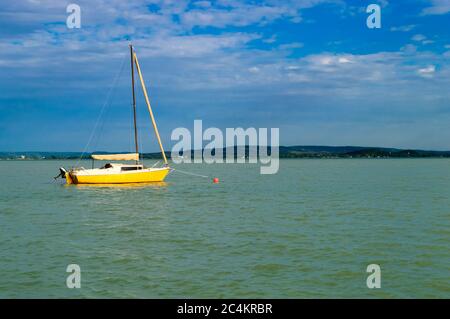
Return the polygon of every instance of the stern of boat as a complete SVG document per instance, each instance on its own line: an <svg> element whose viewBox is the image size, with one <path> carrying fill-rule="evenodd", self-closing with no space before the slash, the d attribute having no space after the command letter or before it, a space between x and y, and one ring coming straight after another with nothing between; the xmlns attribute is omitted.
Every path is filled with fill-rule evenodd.
<svg viewBox="0 0 450 319"><path fill-rule="evenodd" d="M74 182L71 176L70 171L67 171L64 167L60 167L59 170L59 174L53 178L55 179L55 180L60 177L61 178L66 180L66 184L74 184Z"/></svg>
<svg viewBox="0 0 450 319"><path fill-rule="evenodd" d="M74 183L72 178L70 174L70 172L66 172L65 174L66 184L72 184Z"/></svg>

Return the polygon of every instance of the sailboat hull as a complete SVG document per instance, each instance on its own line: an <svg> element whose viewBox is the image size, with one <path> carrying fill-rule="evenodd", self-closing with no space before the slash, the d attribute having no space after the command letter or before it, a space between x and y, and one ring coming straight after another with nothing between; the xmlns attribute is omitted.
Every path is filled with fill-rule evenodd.
<svg viewBox="0 0 450 319"><path fill-rule="evenodd" d="M66 178L67 184L118 184L135 183L139 183L162 182L168 174L170 172L170 168L162 168L158 169L145 169L140 171L136 171L123 173L110 173L105 172L104 174L83 174L86 173L82 171L80 172L68 172Z"/></svg>

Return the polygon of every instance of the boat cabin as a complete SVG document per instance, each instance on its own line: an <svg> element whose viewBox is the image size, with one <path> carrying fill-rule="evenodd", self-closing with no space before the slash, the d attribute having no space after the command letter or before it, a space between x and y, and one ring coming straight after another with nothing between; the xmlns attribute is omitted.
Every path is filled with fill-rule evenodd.
<svg viewBox="0 0 450 319"><path fill-rule="evenodd" d="M103 166L99 168L102 169L111 169L123 171L129 171L140 170L144 169L144 165L140 164L126 164L112 163L108 163Z"/></svg>

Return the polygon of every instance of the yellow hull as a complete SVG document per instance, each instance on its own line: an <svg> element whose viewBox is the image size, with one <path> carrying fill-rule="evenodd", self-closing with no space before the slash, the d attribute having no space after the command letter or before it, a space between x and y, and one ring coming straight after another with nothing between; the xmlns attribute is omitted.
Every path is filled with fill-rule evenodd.
<svg viewBox="0 0 450 319"><path fill-rule="evenodd" d="M138 183L162 182L168 174L171 168L158 169L160 170L139 172L127 173L106 174L102 175L78 175L72 172L66 174L66 180L67 184L115 184Z"/></svg>

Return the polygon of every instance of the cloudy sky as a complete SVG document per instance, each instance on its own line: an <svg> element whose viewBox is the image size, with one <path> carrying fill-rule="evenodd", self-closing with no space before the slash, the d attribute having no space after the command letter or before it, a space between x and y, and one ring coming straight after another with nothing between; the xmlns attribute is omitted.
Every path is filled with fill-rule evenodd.
<svg viewBox="0 0 450 319"><path fill-rule="evenodd" d="M279 127L281 145L351 145L433 149L450 149L450 0L358 0L350 1L334 0L198 1L170 0L74 0L70 1L17 0L0 2L0 151L82 151L96 127L88 150L132 150L130 73L128 43L133 41L149 89L152 103L165 143L170 150L170 132L178 126L192 128L194 119L202 119L204 127ZM141 143L145 152L158 150L140 90L138 100ZM368 29L366 7L373 2L382 6L382 29ZM68 29L66 7L72 2L81 6L81 29Z"/></svg>

